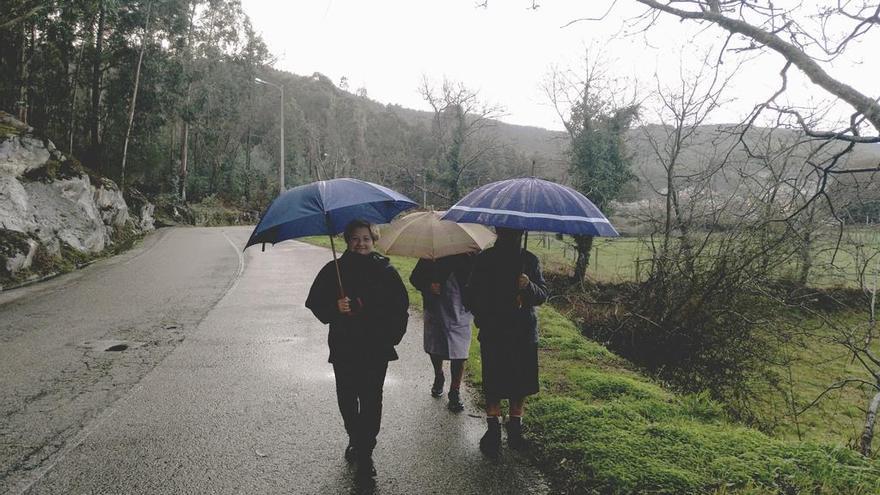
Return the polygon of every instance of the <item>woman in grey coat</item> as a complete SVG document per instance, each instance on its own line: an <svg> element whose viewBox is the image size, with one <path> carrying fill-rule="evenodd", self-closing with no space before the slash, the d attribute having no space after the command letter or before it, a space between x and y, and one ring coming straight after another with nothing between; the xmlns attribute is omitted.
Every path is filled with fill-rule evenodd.
<svg viewBox="0 0 880 495"><path fill-rule="evenodd" d="M431 389L431 396L442 397L445 381L443 370L443 360L451 361L451 381L448 396L448 410L458 412L463 410L460 394L460 386L470 346L472 317L462 304L462 292L469 276L473 257L467 254L460 254L445 257L434 260L420 259L413 270L410 279L411 284L422 293L424 304L424 350L430 357L435 376Z"/></svg>

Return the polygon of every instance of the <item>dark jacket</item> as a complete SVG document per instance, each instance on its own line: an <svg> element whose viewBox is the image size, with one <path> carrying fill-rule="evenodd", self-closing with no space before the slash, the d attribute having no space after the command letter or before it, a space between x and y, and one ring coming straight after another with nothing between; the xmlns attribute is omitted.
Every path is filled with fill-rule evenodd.
<svg viewBox="0 0 880 495"><path fill-rule="evenodd" d="M465 291L465 304L474 316L475 324L480 328L479 341L484 342L500 338L526 338L533 342L538 342L537 316L534 307L545 302L548 296L546 283L542 275L538 258L530 252L519 249L502 249L493 246L479 254L476 258L470 280ZM525 273L531 280L525 289L516 289L516 279L520 273ZM517 295L521 295L522 307L517 307Z"/></svg>
<svg viewBox="0 0 880 495"><path fill-rule="evenodd" d="M439 283L442 287L450 275L455 274L458 282L463 286L468 281L473 264L474 256L467 254L460 254L440 258L436 260L420 259L417 263L412 272L409 280L412 285L421 292L425 293L430 291L430 284L434 282Z"/></svg>
<svg viewBox="0 0 880 495"><path fill-rule="evenodd" d="M337 306L338 293L336 269L333 262L329 262L319 273L313 283L305 304L321 322L330 325L328 339L330 352L329 361L333 363L368 362L384 362L399 359L393 347L401 341L407 327L409 301L407 292L399 275L387 258L376 253L362 255L346 251L338 260L345 295L352 300L351 304L354 314L349 316L339 313Z"/></svg>

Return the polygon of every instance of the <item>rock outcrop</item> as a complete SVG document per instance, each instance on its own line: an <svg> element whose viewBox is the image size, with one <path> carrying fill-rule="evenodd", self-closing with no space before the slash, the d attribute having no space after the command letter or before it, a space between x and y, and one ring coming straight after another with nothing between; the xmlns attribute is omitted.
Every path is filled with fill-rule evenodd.
<svg viewBox="0 0 880 495"><path fill-rule="evenodd" d="M97 254L111 247L124 230L147 231L153 229L153 206L139 193L134 193L135 212L130 209L117 185L111 180L91 174L74 159L65 156L48 140L36 136L32 129L4 112L0 112L0 279L8 279L20 271L29 269L41 251L49 258L60 257L67 249L88 256Z"/></svg>

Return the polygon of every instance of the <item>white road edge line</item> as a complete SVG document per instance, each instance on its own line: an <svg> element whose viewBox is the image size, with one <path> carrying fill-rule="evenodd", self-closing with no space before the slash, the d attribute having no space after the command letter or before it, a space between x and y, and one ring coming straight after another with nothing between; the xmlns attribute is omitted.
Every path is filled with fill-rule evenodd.
<svg viewBox="0 0 880 495"><path fill-rule="evenodd" d="M238 256L238 267L232 284L228 288L222 297L218 301L218 303L224 299L231 292L236 288L240 280L244 270L244 259L243 250L236 246L227 234L225 230L220 230L223 236L232 247Z"/></svg>

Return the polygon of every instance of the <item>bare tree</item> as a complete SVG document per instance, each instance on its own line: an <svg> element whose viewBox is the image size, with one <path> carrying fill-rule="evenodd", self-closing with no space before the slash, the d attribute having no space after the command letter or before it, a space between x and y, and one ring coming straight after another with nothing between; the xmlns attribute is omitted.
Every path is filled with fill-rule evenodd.
<svg viewBox="0 0 880 495"><path fill-rule="evenodd" d="M715 25L749 43L746 49L768 49L781 55L787 64L793 65L807 75L813 83L851 106L854 111L854 121L858 123L864 119L873 129L874 136L860 136L858 125L841 130L825 131L809 128L803 129L810 136L861 142L880 142L880 105L875 98L865 95L829 74L819 63L832 60L844 53L848 45L862 37L880 22L880 4L863 1L839 1L830 6L818 4L816 11L803 16L799 15L797 7L777 7L773 3L765 4L743 0L680 0L674 1L636 0L651 9L643 18L650 20L656 19L656 13L664 13L685 20ZM835 32L830 31L837 23L849 24ZM818 23L805 23L804 17L817 17Z"/></svg>
<svg viewBox="0 0 880 495"><path fill-rule="evenodd" d="M651 158L661 165L665 173L665 188L655 191L665 202L664 217L662 221L662 243L657 262L664 263L668 260L674 235L680 234L678 240L681 248L685 253L685 264L692 269L694 260L692 254L691 223L697 218L693 211L685 212L682 202L682 187L694 186L685 192L690 196L700 193L704 188L712 188L712 177L726 164L726 160L715 157L698 157L701 168L687 167L685 156L691 147L706 148L705 143L697 140L701 129L706 130L705 124L712 113L730 100L724 93L739 67L724 73L720 64L713 64L711 52L707 51L697 71L688 75L682 67L677 86L669 88L662 87L660 80L656 79L655 97L659 106L652 117L660 124L659 129L646 124L640 128L652 151ZM714 144L707 149L718 150L718 146ZM697 220L700 225L713 223ZM691 209L698 203L690 201Z"/></svg>
<svg viewBox="0 0 880 495"><path fill-rule="evenodd" d="M439 88L435 88L425 76L418 91L433 110L432 131L434 141L433 152L434 170L422 172L432 174L443 189L434 188L429 192L452 204L460 198L465 179L484 158L499 148L499 144L495 135L488 130L495 125L495 120L503 116L503 107L483 101L478 92L467 88L464 84L445 79Z"/></svg>

